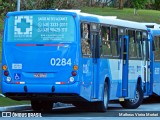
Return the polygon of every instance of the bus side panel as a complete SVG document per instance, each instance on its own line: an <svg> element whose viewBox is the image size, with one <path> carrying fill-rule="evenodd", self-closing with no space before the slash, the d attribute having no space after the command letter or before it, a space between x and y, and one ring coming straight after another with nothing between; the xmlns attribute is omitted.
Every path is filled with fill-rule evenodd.
<svg viewBox="0 0 160 120"><path fill-rule="evenodd" d="M107 78L108 82L107 80L108 84L108 88L110 89L110 87L111 73L109 63L110 62L106 59L102 58L100 59L99 60L99 71L98 76L99 80L98 93L99 91L98 96L100 97L97 97L101 100L103 100L103 95L104 83Z"/></svg>
<svg viewBox="0 0 160 120"><path fill-rule="evenodd" d="M111 75L110 79L111 79L110 96L110 100L116 100L122 97L122 82L123 80L122 75L122 71L123 65L122 67L123 62L119 59L112 59L108 61L110 62L109 63L111 71ZM137 77L133 77L132 75L132 78L129 78L128 83L128 97L126 98L134 98L135 92L136 87ZM126 74L128 77L130 76Z"/></svg>
<svg viewBox="0 0 160 120"><path fill-rule="evenodd" d="M121 69L120 64L120 60L118 59L110 59L109 61L110 71L111 71L110 75L111 73L110 77L111 81L110 88L110 100L116 100L121 96L122 92L122 88L121 83L122 85L122 81L121 77L122 79L121 74L123 72L120 72Z"/></svg>
<svg viewBox="0 0 160 120"><path fill-rule="evenodd" d="M133 96L134 98L135 93L138 80L139 77L143 82L144 78L144 72L143 65L143 61L139 60L129 60L129 70L128 68L129 72L129 83L132 83L130 87L129 85L129 95L128 96L132 98Z"/></svg>
<svg viewBox="0 0 160 120"><path fill-rule="evenodd" d="M111 81L110 94L110 100L115 100L121 97L122 97L122 80L123 80L121 76L122 72L121 71L121 67L120 67L121 65L120 60L110 60L111 78L110 76ZM136 88L138 78L139 76L142 80L143 78L143 69L141 69L141 61L130 60L129 62L129 66L128 71L129 69L128 82L128 97L125 98L134 98L135 94Z"/></svg>
<svg viewBox="0 0 160 120"><path fill-rule="evenodd" d="M82 67L81 69L80 67L81 72L79 73L82 73L82 78L81 76L82 82L80 84L81 88L80 89L80 94L81 96L89 101L90 101L91 97L92 90L91 92L92 88L92 79L93 81L92 72L92 63L93 65L92 60L92 58L83 58L81 62L82 64L81 68Z"/></svg>
<svg viewBox="0 0 160 120"><path fill-rule="evenodd" d="M160 62L154 62L153 65L153 81L154 79L153 84L153 91L155 94L160 95Z"/></svg>

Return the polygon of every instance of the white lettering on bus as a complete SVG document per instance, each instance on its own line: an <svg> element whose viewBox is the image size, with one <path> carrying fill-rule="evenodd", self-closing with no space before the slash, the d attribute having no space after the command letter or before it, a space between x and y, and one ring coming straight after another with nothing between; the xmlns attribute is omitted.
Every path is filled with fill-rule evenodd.
<svg viewBox="0 0 160 120"><path fill-rule="evenodd" d="M52 66L67 66L65 65L71 66L72 62L70 57L69 59L63 58L51 58L50 63Z"/></svg>
<svg viewBox="0 0 160 120"><path fill-rule="evenodd" d="M67 17L38 17L38 21L67 21L68 20Z"/></svg>

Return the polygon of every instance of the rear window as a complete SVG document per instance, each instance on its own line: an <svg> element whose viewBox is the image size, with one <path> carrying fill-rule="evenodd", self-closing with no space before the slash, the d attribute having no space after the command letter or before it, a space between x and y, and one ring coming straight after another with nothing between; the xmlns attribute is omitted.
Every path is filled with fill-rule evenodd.
<svg viewBox="0 0 160 120"><path fill-rule="evenodd" d="M27 41L36 42L50 42L48 41L55 42L70 42L74 41L75 36L74 31L75 33L75 23L73 17L74 16L64 15L54 15L40 14L38 14L33 15L26 15L10 16L8 19L8 24L7 41L12 42L29 42Z"/></svg>

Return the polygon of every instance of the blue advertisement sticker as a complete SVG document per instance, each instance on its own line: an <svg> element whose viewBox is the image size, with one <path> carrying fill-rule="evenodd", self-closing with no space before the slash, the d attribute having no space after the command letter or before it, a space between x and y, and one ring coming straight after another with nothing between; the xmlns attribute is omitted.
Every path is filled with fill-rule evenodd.
<svg viewBox="0 0 160 120"><path fill-rule="evenodd" d="M33 41L44 42L48 42L52 41L53 42L57 41L64 42L70 42L74 41L75 33L74 35L75 27L74 20L73 16L69 15L62 15L44 14L31 14L29 15L24 15L10 16L8 20L8 41L12 42L19 41L17 42Z"/></svg>

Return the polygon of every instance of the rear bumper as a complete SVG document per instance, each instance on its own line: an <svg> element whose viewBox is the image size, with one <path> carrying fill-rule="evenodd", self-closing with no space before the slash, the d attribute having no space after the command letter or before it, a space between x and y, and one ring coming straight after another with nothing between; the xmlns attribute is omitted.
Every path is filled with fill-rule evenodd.
<svg viewBox="0 0 160 120"><path fill-rule="evenodd" d="M75 84L65 85L40 85L23 84L25 85L17 84L8 84L4 82L2 85L3 86L2 91L4 95L12 99L19 100L27 100L38 99L51 100L57 102L64 102L76 100L81 100L81 99L80 95L79 97L80 89L78 82L74 83Z"/></svg>
<svg viewBox="0 0 160 120"><path fill-rule="evenodd" d="M6 93L5 96L14 100L37 100L35 101L39 100L46 101L51 101L56 103L57 102L71 103L79 101L83 102L87 102L88 101L77 94L69 93L71 94L61 94L51 93L53 94L49 93Z"/></svg>

